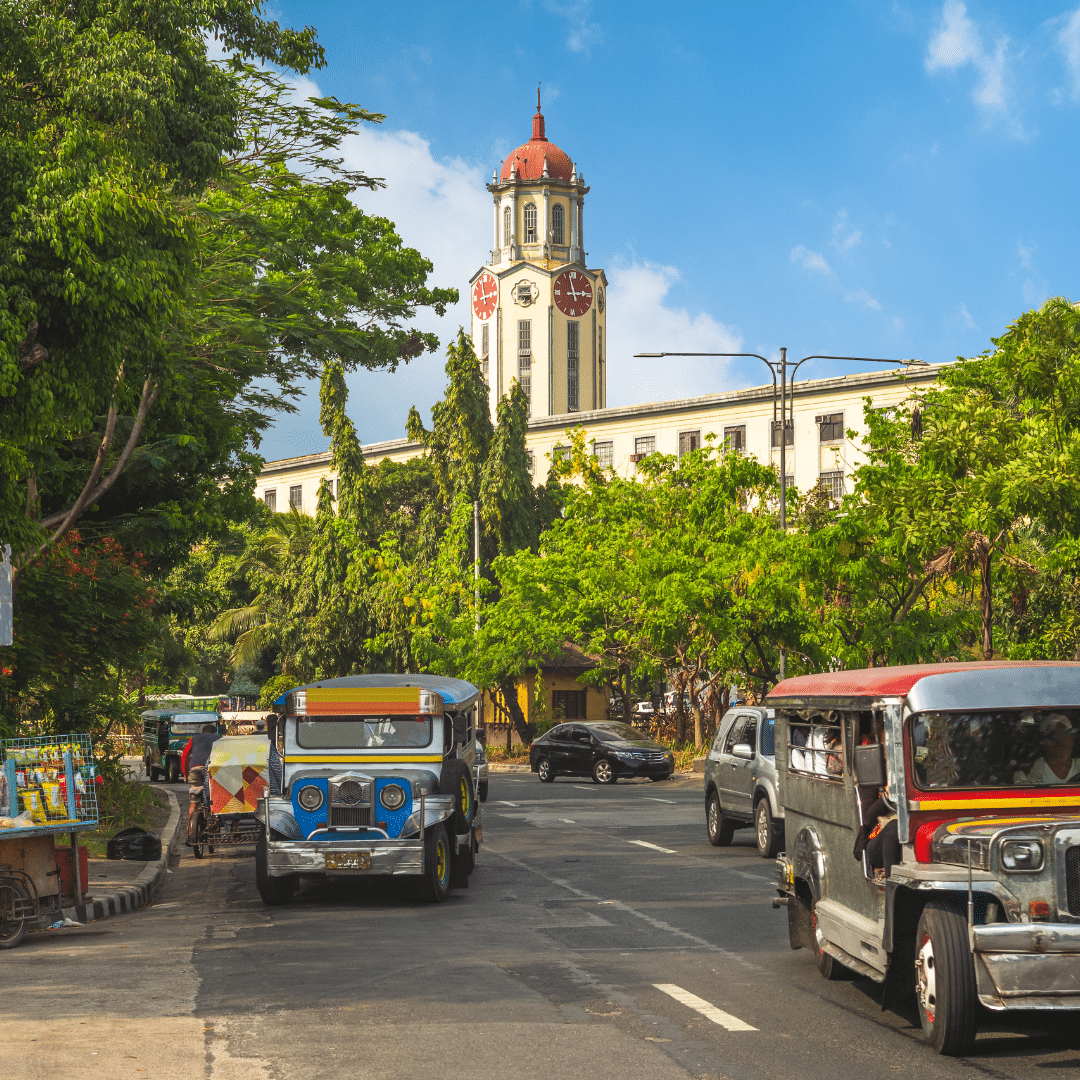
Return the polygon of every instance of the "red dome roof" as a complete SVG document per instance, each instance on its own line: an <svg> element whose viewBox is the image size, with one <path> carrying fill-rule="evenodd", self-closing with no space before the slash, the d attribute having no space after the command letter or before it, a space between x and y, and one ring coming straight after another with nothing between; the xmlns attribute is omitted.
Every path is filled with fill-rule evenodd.
<svg viewBox="0 0 1080 1080"><path fill-rule="evenodd" d="M574 169L573 163L568 155L545 137L545 121L539 108L533 119L533 134L531 139L511 152L504 161L500 173L500 182L510 179L511 169L516 166L517 179L532 181L542 179L546 157L549 178L567 181L571 179Z"/></svg>

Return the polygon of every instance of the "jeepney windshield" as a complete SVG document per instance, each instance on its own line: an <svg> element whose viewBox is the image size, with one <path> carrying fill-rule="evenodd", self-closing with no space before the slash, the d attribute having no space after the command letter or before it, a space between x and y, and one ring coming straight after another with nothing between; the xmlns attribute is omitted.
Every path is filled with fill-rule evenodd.
<svg viewBox="0 0 1080 1080"><path fill-rule="evenodd" d="M190 715L185 716L174 716L170 718L169 724L172 734L179 736L186 735L192 735L200 733L206 725L212 725L217 731L218 718L215 714Z"/></svg>
<svg viewBox="0 0 1080 1080"><path fill-rule="evenodd" d="M430 717L410 716L368 717L350 716L298 717L297 730L297 743L303 749L342 749L417 748L429 746L432 738L432 721Z"/></svg>
<svg viewBox="0 0 1080 1080"><path fill-rule="evenodd" d="M916 784L922 789L952 789L1014 786L1043 787L1066 784L1080 784L1080 747L1074 733L1080 725L1080 710L1032 709L985 712L945 712L917 714L909 720Z"/></svg>

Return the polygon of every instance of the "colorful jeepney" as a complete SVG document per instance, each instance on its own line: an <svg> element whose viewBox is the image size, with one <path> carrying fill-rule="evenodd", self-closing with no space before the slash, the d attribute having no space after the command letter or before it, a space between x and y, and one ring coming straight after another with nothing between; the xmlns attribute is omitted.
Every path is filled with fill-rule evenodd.
<svg viewBox="0 0 1080 1080"><path fill-rule="evenodd" d="M883 984L887 1002L914 995L925 1035L937 1053L964 1054L976 1037L981 1006L993 1010L1080 1010L1080 663L1000 663L881 668L796 677L778 684L766 699L776 711L776 759L786 826L786 852L778 858L778 904L786 904L791 947L811 949L827 979L848 968ZM853 854L857 834L869 835L868 813L895 830L898 860L884 874Z"/></svg>
<svg viewBox="0 0 1080 1080"><path fill-rule="evenodd" d="M475 758L477 687L461 680L427 675L369 675L326 680L291 690L274 703L278 716L271 730L269 788L258 810L262 828L256 851L256 880L261 897L268 905L288 902L301 876L343 876L410 875L416 877L421 898L442 901L454 885L466 886L482 839Z"/></svg>

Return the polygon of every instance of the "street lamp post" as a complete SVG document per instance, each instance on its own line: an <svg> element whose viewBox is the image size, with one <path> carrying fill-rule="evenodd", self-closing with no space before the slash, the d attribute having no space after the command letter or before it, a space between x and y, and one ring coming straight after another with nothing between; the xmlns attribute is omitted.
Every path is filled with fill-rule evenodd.
<svg viewBox="0 0 1080 1080"><path fill-rule="evenodd" d="M787 348L781 346L779 362L754 353L686 352L678 351L644 352L633 355L638 358L658 358L670 356L699 357L753 357L762 361L769 368L773 381L773 425L770 434L770 457L772 435L777 429L777 404L780 408L780 530L786 530L786 440L789 408L792 428L794 421L794 377L799 367L809 359L826 359L846 361L897 364L909 367L929 367L926 361L914 358L894 360L890 359L813 354L803 358L791 367L790 381L788 375ZM786 649L779 649L779 680L785 679ZM779 399L778 403L777 380L779 375Z"/></svg>

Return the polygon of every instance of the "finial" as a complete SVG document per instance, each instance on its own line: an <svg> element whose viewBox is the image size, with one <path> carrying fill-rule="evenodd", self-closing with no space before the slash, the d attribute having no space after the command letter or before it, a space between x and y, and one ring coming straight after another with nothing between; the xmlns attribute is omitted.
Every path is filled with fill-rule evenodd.
<svg viewBox="0 0 1080 1080"><path fill-rule="evenodd" d="M543 161L543 168L542 175L545 179L550 177L548 162L546 154L545 153Z"/></svg>
<svg viewBox="0 0 1080 1080"><path fill-rule="evenodd" d="M537 105L538 113L541 109L540 88L541 84L542 83L538 82L537 97Z"/></svg>

